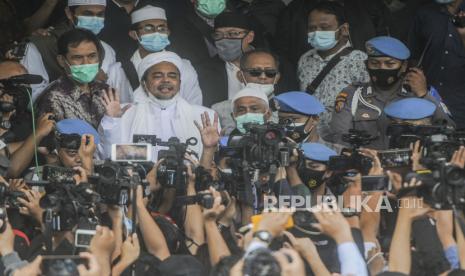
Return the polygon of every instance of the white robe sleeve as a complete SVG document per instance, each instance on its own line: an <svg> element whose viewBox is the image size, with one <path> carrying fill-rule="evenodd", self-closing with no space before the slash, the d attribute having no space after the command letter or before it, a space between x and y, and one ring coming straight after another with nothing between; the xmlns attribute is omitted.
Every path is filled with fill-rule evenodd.
<svg viewBox="0 0 465 276"><path fill-rule="evenodd" d="M202 91L201 91L198 80L198 76L195 69L192 65L189 60L183 59L183 71L181 75L181 95L185 100L191 104L198 105L202 105L203 101Z"/></svg>
<svg viewBox="0 0 465 276"><path fill-rule="evenodd" d="M43 77L44 81L40 84L31 85L32 92L32 96L33 102L37 98L48 85L49 83L49 77L44 65L41 54L37 48L33 43L29 43L28 42L24 58L20 62L27 70L29 74L39 75Z"/></svg>
<svg viewBox="0 0 465 276"><path fill-rule="evenodd" d="M115 118L105 115L102 119L98 130L100 138L100 143L98 146L98 151L100 159L105 159L110 158L111 154L111 145L114 144L121 143L121 136L122 118Z"/></svg>
<svg viewBox="0 0 465 276"><path fill-rule="evenodd" d="M106 76L108 76L107 83L110 87L114 88L119 93L120 99L120 103L133 103L133 90L129 81L122 67L120 61L110 66Z"/></svg>
<svg viewBox="0 0 465 276"><path fill-rule="evenodd" d="M116 55L114 49L109 45L103 41L101 41L102 47L104 48L105 54L104 58L102 62L101 68L104 72L108 74L108 72L111 66L115 63L116 63Z"/></svg>

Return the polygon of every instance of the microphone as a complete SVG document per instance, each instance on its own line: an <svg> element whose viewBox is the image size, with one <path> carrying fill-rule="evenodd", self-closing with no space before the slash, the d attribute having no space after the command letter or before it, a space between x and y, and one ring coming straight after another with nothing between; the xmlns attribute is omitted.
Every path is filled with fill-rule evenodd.
<svg viewBox="0 0 465 276"><path fill-rule="evenodd" d="M44 81L43 77L39 75L29 74L25 74L21 75L15 76L9 78L3 81L7 81L13 84L39 84L43 82Z"/></svg>

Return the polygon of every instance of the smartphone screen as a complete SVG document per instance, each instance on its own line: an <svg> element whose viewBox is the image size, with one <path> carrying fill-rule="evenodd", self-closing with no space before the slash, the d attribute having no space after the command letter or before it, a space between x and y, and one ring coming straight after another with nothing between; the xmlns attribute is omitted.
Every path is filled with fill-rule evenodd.
<svg viewBox="0 0 465 276"><path fill-rule="evenodd" d="M151 154L152 152L151 145L147 144L113 144L112 147L111 160L118 162L144 162L151 161Z"/></svg>
<svg viewBox="0 0 465 276"><path fill-rule="evenodd" d="M380 151L378 152L378 156L381 162L381 164L384 168L388 168L409 167L411 164L411 157L412 151L409 149L403 149L399 150L394 150Z"/></svg>
<svg viewBox="0 0 465 276"><path fill-rule="evenodd" d="M362 179L362 191L366 192L377 191L381 191L390 190L390 182L388 176L363 176Z"/></svg>

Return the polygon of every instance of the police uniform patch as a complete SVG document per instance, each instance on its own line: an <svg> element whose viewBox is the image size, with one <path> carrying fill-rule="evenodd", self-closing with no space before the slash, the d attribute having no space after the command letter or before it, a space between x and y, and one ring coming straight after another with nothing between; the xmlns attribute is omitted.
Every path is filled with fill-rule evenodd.
<svg viewBox="0 0 465 276"><path fill-rule="evenodd" d="M347 101L348 93L344 92L340 92L336 98L335 105L335 110L337 113L341 112L343 108L344 108Z"/></svg>

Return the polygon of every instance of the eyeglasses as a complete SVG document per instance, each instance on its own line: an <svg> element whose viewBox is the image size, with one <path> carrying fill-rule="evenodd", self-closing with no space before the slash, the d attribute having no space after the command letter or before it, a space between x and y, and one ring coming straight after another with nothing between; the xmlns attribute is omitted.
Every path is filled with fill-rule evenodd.
<svg viewBox="0 0 465 276"><path fill-rule="evenodd" d="M167 25L159 25L155 26L151 24L146 24L148 25L141 26L137 28L139 31L143 31L145 33L152 33L156 32L161 33L166 33L168 32L168 28Z"/></svg>
<svg viewBox="0 0 465 276"><path fill-rule="evenodd" d="M234 39L240 39L244 38L248 31L229 31L229 32L222 33L224 32L214 32L212 35L212 37L215 41L220 40L225 38Z"/></svg>
<svg viewBox="0 0 465 276"><path fill-rule="evenodd" d="M263 73L268 78L275 78L278 73L279 72L275 69L263 69L251 68L249 69L243 69L243 71L247 73L253 77L260 77Z"/></svg>

